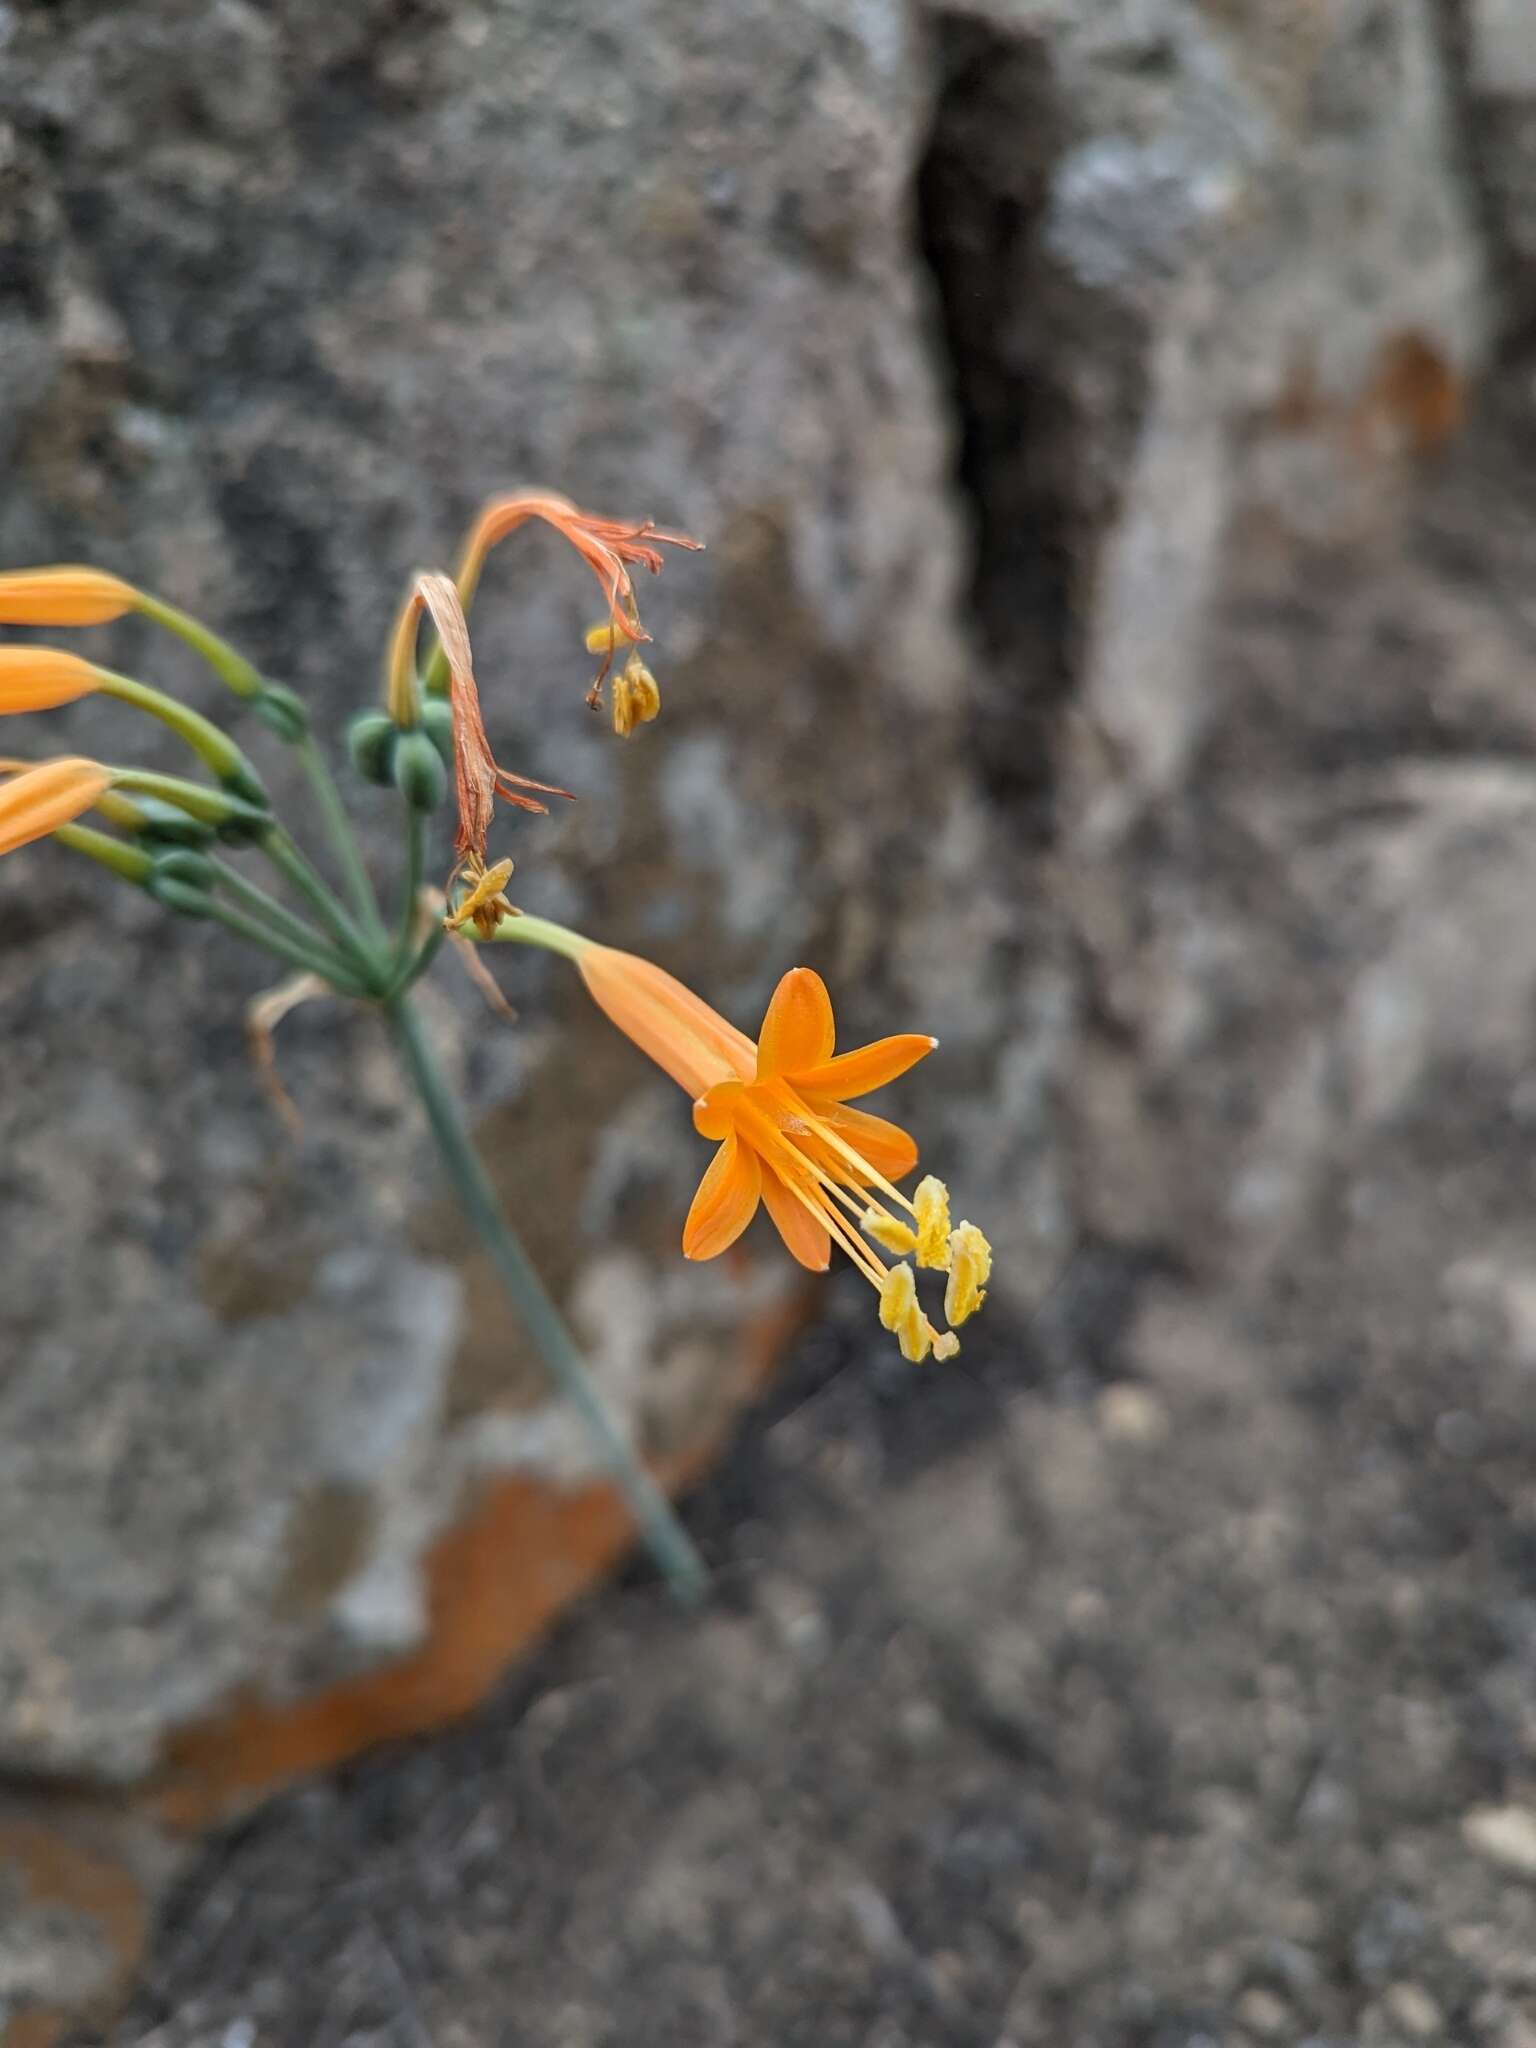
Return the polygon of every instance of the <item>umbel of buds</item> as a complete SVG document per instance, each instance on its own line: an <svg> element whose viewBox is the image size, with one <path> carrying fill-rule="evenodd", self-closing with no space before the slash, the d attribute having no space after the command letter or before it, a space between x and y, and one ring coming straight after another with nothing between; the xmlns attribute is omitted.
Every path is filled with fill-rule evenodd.
<svg viewBox="0 0 1536 2048"><path fill-rule="evenodd" d="M697 1593L703 1568L672 1510L597 1393L570 1334L505 1216L410 997L447 938L467 958L487 939L537 945L572 960L598 1007L689 1094L695 1128L716 1147L681 1231L687 1258L713 1259L737 1241L761 1205L796 1261L821 1271L837 1249L876 1291L878 1319L911 1362L954 1355L958 1329L984 1302L992 1250L975 1224L951 1225L948 1190L930 1175L908 1197L898 1184L916 1170L917 1147L906 1131L849 1103L901 1076L935 1050L933 1038L906 1032L836 1054L830 996L810 968L785 973L754 1041L657 966L520 911L506 896L513 861L489 845L502 805L536 816L571 792L502 765L488 737L466 617L492 549L531 521L553 529L596 577L605 606L585 645L602 660L586 701L598 705L606 684L613 731L626 739L659 716L661 691L640 650L646 643L632 571L660 572L664 548L697 549L688 536L586 513L556 494L529 489L490 501L470 528L454 574L426 569L411 578L388 645L380 700L351 719L345 745L357 777L393 798L402 851L398 907L387 915L303 701L189 614L104 570L68 565L0 573L0 625L47 629L104 626L134 613L194 649L241 709L292 751L308 785L339 889L273 805L263 776L225 725L153 683L51 644L0 645L0 714L46 712L107 696L162 725L187 752L186 775L72 754L31 761L0 759L0 856L50 838L176 916L218 926L281 964L294 978L256 1007L257 1030L312 993L374 1004L394 1038L470 1227L484 1245L560 1390L579 1412L656 1559L680 1594ZM426 887L430 819L452 799L452 865L441 893ZM917 1274L926 1268L945 1275L942 1330L919 1301Z"/></svg>

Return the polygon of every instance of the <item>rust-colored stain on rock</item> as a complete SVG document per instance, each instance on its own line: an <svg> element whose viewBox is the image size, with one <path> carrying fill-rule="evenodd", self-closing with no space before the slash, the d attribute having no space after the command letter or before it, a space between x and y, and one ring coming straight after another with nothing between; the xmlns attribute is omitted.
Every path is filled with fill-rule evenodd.
<svg viewBox="0 0 1536 2048"><path fill-rule="evenodd" d="M1466 418L1466 390L1461 376L1434 343L1416 331L1407 331L1387 339L1376 354L1371 377L1353 411L1350 424L1357 447L1365 454L1404 452L1416 455L1432 454L1447 444L1460 430Z"/></svg>
<svg viewBox="0 0 1536 2048"><path fill-rule="evenodd" d="M33 2009L19 2013L9 2021L5 2033L0 2038L0 2048L53 2048L63 2033L65 2022L64 2017Z"/></svg>
<svg viewBox="0 0 1536 2048"><path fill-rule="evenodd" d="M0 1862L18 1875L29 1903L62 1909L96 1924L108 1962L94 2002L106 2007L116 2000L143 1955L149 1927L149 1903L137 1875L106 1851L73 1838L66 1824L57 1829L34 1822L0 1818ZM52 2048L64 2029L67 2016L38 2007L27 2007L13 2014L0 2037L0 2048Z"/></svg>
<svg viewBox="0 0 1536 2048"><path fill-rule="evenodd" d="M379 1744L423 1733L469 1712L485 1697L515 1658L538 1640L566 1607L598 1581L634 1544L634 1524L619 1494L604 1481L564 1489L527 1473L493 1480L465 1517L440 1537L425 1560L431 1622L421 1649L384 1670L343 1682L289 1706L244 1699L219 1716L183 1730L172 1746L164 1776L148 1802L155 1818L178 1830L200 1828L251 1806L286 1783L334 1766ZM654 1469L669 1492L683 1491L705 1473L724 1448L739 1408L763 1387L807 1308L804 1296L747 1329L742 1338L743 1365L734 1398L695 1441Z"/></svg>

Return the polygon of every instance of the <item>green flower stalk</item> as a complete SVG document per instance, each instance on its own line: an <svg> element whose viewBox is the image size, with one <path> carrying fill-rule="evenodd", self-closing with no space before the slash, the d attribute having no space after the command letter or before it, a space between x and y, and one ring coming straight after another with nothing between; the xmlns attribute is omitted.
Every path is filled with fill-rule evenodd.
<svg viewBox="0 0 1536 2048"><path fill-rule="evenodd" d="M571 793L506 768L496 759L484 724L465 613L492 547L533 519L561 533L599 582L605 612L585 644L605 659L587 699L595 703L617 652L626 656L609 689L612 724L622 738L657 716L660 689L636 650L645 640L630 571L661 569L660 544L696 548L688 538L584 513L550 493L530 491L491 501L469 532L456 579L434 570L413 576L388 646L381 703L353 718L346 738L354 769L396 809L401 845L398 904L386 916L328 761L301 701L192 618L108 574L80 566L0 573L0 624L72 627L139 613L194 647L244 707L297 754L344 894L333 888L235 740L215 721L147 683L49 646L0 646L0 713L38 712L102 694L158 720L188 746L202 779L71 757L0 764L0 855L48 836L180 917L216 924L314 985L377 1010L424 1111L445 1173L559 1392L575 1409L657 1564L681 1598L698 1598L705 1580L699 1555L589 1375L574 1338L509 1223L410 995L448 938L468 957L472 940L534 944L568 958L607 1017L688 1092L697 1130L717 1146L682 1230L684 1255L703 1260L725 1252L764 1205L793 1257L819 1272L837 1248L877 1291L879 1319L912 1363L958 1351L957 1328L982 1306L992 1250L973 1223L951 1225L948 1189L930 1174L908 1196L897 1184L916 1168L917 1146L903 1129L848 1104L899 1077L935 1049L931 1037L906 1032L836 1055L831 996L808 967L785 974L754 1041L657 966L520 911L506 897L514 864L489 846L503 804L532 815ZM452 798L453 866L441 893L425 888L434 822ZM918 1298L919 1274L942 1273L944 1330ZM418 644L424 626L435 636L423 665Z"/></svg>
<svg viewBox="0 0 1536 2048"><path fill-rule="evenodd" d="M237 742L216 722L152 685L47 645L0 646L0 713L44 712L92 696L109 696L152 717L176 733L211 779L204 781L72 756L38 762L0 761L0 855L48 836L120 881L142 888L171 914L216 924L288 968L380 1011L428 1119L446 1173L560 1392L578 1412L653 1557L681 1599L700 1598L706 1578L698 1553L592 1381L575 1341L503 1212L409 996L448 935L441 914L421 919L429 820L447 796L451 771L459 799L471 782L478 792L473 836L457 852L482 848L497 795L531 811L546 808L531 792L566 794L490 765L458 590L444 574L417 578L393 638L386 710L374 715L376 780L397 794L404 854L399 913L387 922L339 788L302 703L199 622L109 574L84 566L0 573L0 624L49 627L100 625L136 612L190 645L241 702L296 753L346 894L339 898L286 822L273 812L261 780ZM452 654L455 695L447 702L429 702L416 670L417 626L426 615ZM252 851L270 872L267 885L221 855L220 843ZM492 890L496 915L511 907ZM82 822L93 811L110 830Z"/></svg>

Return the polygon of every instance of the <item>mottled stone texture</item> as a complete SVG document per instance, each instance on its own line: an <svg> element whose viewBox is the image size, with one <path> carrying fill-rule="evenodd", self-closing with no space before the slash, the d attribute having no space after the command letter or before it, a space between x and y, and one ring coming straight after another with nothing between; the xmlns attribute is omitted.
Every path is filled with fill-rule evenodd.
<svg viewBox="0 0 1536 2048"><path fill-rule="evenodd" d="M570 813L505 828L523 903L659 957L750 1027L782 967L811 960L839 990L848 1033L932 1028L944 1051L898 1101L1001 1253L995 1314L1014 1317L1154 1265L1254 1286L1326 1224L1364 1153L1461 1065L1516 1085L1536 978L1524 651L1408 564L1424 474L1456 434L1494 337L1521 331L1536 216L1532 31L1492 0L1015 0L928 10L877 0L480 4L74 4L0 8L0 558L92 557L215 619L336 723L376 688L380 642L406 570L441 560L483 494L538 479L608 511L655 514L709 539L647 596L665 712L625 748L582 708L590 586L542 540L496 558L474 624L502 758L581 792ZM255 1681L288 1697L411 1649L423 1625L422 1554L490 1474L579 1471L582 1453L455 1224L375 1023L317 1004L283 1026L282 1068L307 1122L290 1144L246 1060L241 1014L262 967L42 848L0 867L0 1463L0 1768L130 1783L152 1769L166 1736ZM557 962L497 961L521 1014L510 1027L444 962L428 1003L512 1208L645 1442L676 1450L719 1419L744 1329L789 1283L766 1235L731 1267L685 1268L675 1242L699 1152L679 1096L585 1009ZM93 708L20 735L175 762L164 739ZM214 705L216 691L176 650L131 630L98 644ZM1445 516L1469 559L1497 543L1498 516L1474 489ZM367 797L371 848L391 860L390 805ZM1403 674L1360 658L1399 634Z"/></svg>

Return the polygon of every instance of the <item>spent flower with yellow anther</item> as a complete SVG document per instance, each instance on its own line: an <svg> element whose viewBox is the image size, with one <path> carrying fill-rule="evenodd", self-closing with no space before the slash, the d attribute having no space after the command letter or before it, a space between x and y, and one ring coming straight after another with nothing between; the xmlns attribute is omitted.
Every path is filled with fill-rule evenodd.
<svg viewBox="0 0 1536 2048"><path fill-rule="evenodd" d="M489 551L531 520L547 524L573 546L595 575L605 596L608 636L604 646L589 636L590 649L604 653L604 661L588 692L588 704L596 704L617 644L632 644L650 639L640 622L630 567L643 567L654 576L663 569L662 545L697 551L704 544L686 535L660 530L652 520L620 521L584 512L559 494L541 490L524 490L490 500L482 508L467 536L456 577L459 595L466 608L473 597ZM443 688L446 680L447 656L441 648L428 672L429 688Z"/></svg>
<svg viewBox="0 0 1536 2048"><path fill-rule="evenodd" d="M834 1244L876 1290L882 1320L909 1359L953 1356L959 1345L951 1332L937 1332L917 1300L915 1274L901 1255L926 1248L930 1265L948 1264L948 1190L931 1175L910 1198L896 1184L917 1165L917 1144L901 1127L849 1105L851 1101L898 1078L934 1050L937 1040L922 1034L897 1034L837 1055L832 1004L822 978L809 968L794 968L779 981L756 1043L656 964L593 942L537 918L524 917L498 931L497 938L549 947L572 958L593 998L615 1024L692 1097L695 1128L718 1145L683 1225L684 1256L710 1260L733 1244L764 1205L791 1255L810 1270L826 1270ZM895 1253L902 1262L889 1268L873 1245ZM943 1220L942 1259L932 1237ZM966 1313L980 1304L967 1296Z"/></svg>
<svg viewBox="0 0 1536 2048"><path fill-rule="evenodd" d="M588 700L594 702L617 646L628 643L630 650L622 667L612 675L609 685L613 730L621 737L628 737L636 727L657 717L661 707L659 684L633 644L640 636L637 618L632 628L626 620L621 625L605 619L588 629L584 639L588 651L606 656Z"/></svg>
<svg viewBox="0 0 1536 2048"><path fill-rule="evenodd" d="M449 932L460 932L466 923L473 923L482 936L493 936L503 917L515 917L521 914L508 900L503 892L513 872L514 864L510 859L504 859L488 869L480 866L472 857L464 863L464 876L468 884L463 894L449 906L442 921Z"/></svg>

